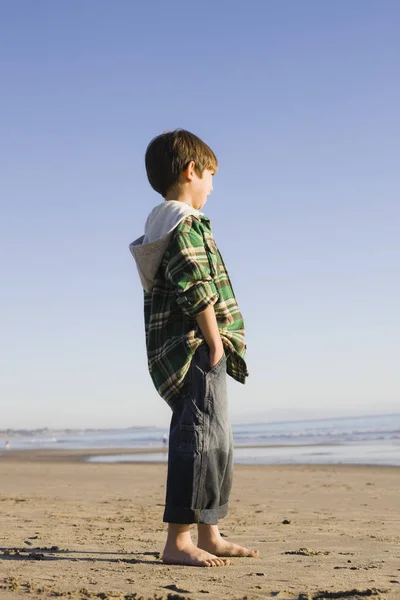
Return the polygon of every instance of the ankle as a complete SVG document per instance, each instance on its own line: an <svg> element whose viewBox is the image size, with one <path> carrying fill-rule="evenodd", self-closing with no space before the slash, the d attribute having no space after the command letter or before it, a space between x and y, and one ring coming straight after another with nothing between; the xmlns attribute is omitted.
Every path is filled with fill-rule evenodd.
<svg viewBox="0 0 400 600"><path fill-rule="evenodd" d="M216 542L221 539L221 536L217 525L208 525L198 524L198 541Z"/></svg>
<svg viewBox="0 0 400 600"><path fill-rule="evenodd" d="M188 525L170 524L168 529L168 533L166 542L166 546L172 548L181 549L188 546L193 544L190 531L190 527Z"/></svg>

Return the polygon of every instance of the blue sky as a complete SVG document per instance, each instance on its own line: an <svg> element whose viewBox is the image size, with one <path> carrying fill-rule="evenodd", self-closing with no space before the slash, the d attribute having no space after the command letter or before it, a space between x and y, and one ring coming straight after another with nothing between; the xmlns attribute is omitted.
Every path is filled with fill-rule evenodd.
<svg viewBox="0 0 400 600"><path fill-rule="evenodd" d="M215 237L228 266L246 323L250 377L245 386L229 382L232 418L284 418L398 411L400 405L399 358L400 243L399 238L400 206L399 158L400 154L399 5L395 0L307 1L229 3L221 0L192 5L185 2L88 0L67 2L7 0L0 5L0 165L1 358L0 375L1 427L167 425L170 411L154 390L146 366L142 311L142 289L127 244L141 234L147 214L162 199L149 187L144 170L144 151L151 138L165 130L183 126L203 138L215 151L221 164L205 212L211 218Z"/></svg>

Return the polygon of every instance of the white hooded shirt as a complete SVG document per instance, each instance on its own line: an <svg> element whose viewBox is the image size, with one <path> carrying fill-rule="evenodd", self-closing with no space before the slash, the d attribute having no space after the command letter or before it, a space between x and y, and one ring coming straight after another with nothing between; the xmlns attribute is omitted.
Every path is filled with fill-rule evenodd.
<svg viewBox="0 0 400 600"><path fill-rule="evenodd" d="M144 235L139 238L130 244L129 248L135 260L143 288L147 292L151 292L154 285L155 276L160 265L163 257L172 239L174 231L181 221L188 216L193 216L200 218L202 213L188 204L184 202L173 200L164 201L153 209L146 220Z"/></svg>

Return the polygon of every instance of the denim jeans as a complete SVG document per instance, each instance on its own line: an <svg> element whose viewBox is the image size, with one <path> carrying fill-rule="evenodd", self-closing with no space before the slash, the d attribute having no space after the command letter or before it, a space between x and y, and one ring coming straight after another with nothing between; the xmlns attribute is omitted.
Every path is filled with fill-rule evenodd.
<svg viewBox="0 0 400 600"><path fill-rule="evenodd" d="M209 348L204 342L195 353L181 394L174 406L170 428L166 503L163 522L186 524L194 523L217 524L219 519L227 515L229 494L231 489L233 468L232 433L228 417L226 359L225 354L214 367L210 368Z"/></svg>

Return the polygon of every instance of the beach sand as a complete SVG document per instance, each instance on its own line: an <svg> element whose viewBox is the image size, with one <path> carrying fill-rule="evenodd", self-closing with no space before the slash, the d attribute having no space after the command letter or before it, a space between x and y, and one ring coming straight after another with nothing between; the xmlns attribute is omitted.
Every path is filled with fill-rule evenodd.
<svg viewBox="0 0 400 600"><path fill-rule="evenodd" d="M220 522L220 530L231 540L260 550L262 557L255 559L232 559L232 565L224 568L200 568L163 565L159 560L166 534L166 526L162 522L166 469L165 464L90 464L83 461L87 453L75 451L41 452L11 451L0 453L0 600L49 597L120 599L131 600L142 598L209 600L233 600L271 598L285 599L374 598L400 600L400 468L349 466L236 466L229 516Z"/></svg>

